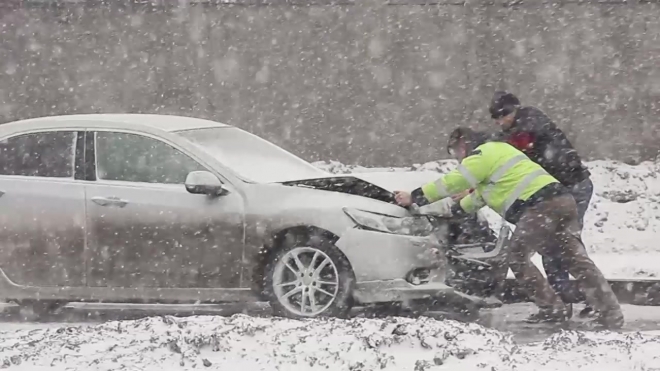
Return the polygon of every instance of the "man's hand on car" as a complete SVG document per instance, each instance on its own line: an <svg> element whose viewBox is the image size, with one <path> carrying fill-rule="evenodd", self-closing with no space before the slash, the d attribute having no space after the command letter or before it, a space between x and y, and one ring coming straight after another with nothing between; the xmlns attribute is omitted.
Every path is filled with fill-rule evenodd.
<svg viewBox="0 0 660 371"><path fill-rule="evenodd" d="M400 206L404 207L408 207L413 204L412 203L412 196L409 192L401 191L395 191L394 194L396 203Z"/></svg>
<svg viewBox="0 0 660 371"><path fill-rule="evenodd" d="M454 202L459 202L461 199L470 194L471 190L469 189L462 192L452 195L451 197Z"/></svg>

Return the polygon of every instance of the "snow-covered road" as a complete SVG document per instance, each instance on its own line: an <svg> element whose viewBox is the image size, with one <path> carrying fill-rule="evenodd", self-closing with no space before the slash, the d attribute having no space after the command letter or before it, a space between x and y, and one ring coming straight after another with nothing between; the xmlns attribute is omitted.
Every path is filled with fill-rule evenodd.
<svg viewBox="0 0 660 371"><path fill-rule="evenodd" d="M100 307L80 306L66 315L71 322L45 323L22 323L2 322L0 333L0 367L18 371L63 370L193 370L197 369L290 370L485 370L654 370L660 362L660 307L624 307L628 322L623 334L563 332L552 334L545 326L531 325L523 326L521 320L535 309L531 304L518 304L500 308L486 314L485 326L426 318L412 319L403 318L299 321L240 314L229 317L217 316L196 316L180 318L168 316L166 308L161 308L161 316L131 320L113 320L102 322L103 316L96 312ZM118 312L116 307L109 309L113 316L137 316L140 310ZM235 311L235 307L226 309L225 313ZM263 308L252 308L258 312Z"/></svg>
<svg viewBox="0 0 660 371"><path fill-rule="evenodd" d="M0 305L4 311L0 316L0 332L19 330L28 330L54 328L65 326L86 326L98 324L109 321L137 319L152 316L168 315L177 316L206 315L229 316L236 314L243 314L259 317L270 317L270 310L266 303L214 305L156 305L94 304L72 303L61 312L53 316L49 322L31 322L25 321L15 307ZM523 324L522 320L535 311L536 307L530 303L524 303L504 306L500 308L482 310L479 322L483 326L505 332L509 332L518 343L526 343L544 339L556 329L540 326ZM660 331L660 307L624 305L626 324L622 330L627 332L642 331ZM361 308L356 308L351 315L358 318L364 313ZM433 313L427 313L430 318L441 318ZM582 307L578 305L575 309L576 313Z"/></svg>

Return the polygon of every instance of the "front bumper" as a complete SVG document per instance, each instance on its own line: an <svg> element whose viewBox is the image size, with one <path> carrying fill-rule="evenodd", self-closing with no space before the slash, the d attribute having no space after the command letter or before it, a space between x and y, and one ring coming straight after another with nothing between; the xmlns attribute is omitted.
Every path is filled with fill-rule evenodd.
<svg viewBox="0 0 660 371"><path fill-rule="evenodd" d="M456 290L443 283L437 282L431 282L418 285L414 285L402 279L395 279L393 280L384 281L362 282L357 284L354 293L354 298L360 303L364 304L390 302L401 302L405 303L425 299L436 299L441 300L448 305L460 307L474 307L478 309L496 307L502 304L498 302L492 302L486 299L466 294Z"/></svg>
<svg viewBox="0 0 660 371"><path fill-rule="evenodd" d="M354 228L345 232L336 244L346 256L351 264L356 277L356 285L353 296L359 303L400 302L422 299L432 299L443 298L450 302L468 304L484 307L490 305L483 299L462 293L445 284L448 267L443 245L437 238L438 234L425 237L419 237L384 233ZM429 276L425 283L415 284L413 273L419 270L426 270Z"/></svg>
<svg viewBox="0 0 660 371"><path fill-rule="evenodd" d="M336 243L337 247L346 255L352 267L356 277L357 283L364 282L393 280L398 279L406 279L413 270L423 268L436 269L446 273L447 260L444 254L438 254L437 251L442 251L443 247L434 236L420 237L392 234L353 228L346 231ZM443 282L444 278L440 277L438 281Z"/></svg>

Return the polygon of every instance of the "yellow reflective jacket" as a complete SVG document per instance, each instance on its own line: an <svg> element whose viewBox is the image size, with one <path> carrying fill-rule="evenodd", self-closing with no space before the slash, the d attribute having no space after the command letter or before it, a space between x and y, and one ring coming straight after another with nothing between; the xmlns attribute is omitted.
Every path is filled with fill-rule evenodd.
<svg viewBox="0 0 660 371"><path fill-rule="evenodd" d="M479 146L459 164L457 169L441 177L437 180L421 187L424 197L431 203L471 188L475 191L461 200L460 205L465 212L473 212L487 205L504 217L514 203L518 200L526 201L539 190L552 183L560 183L539 165L531 160L523 153L514 147L504 142L489 142Z"/></svg>

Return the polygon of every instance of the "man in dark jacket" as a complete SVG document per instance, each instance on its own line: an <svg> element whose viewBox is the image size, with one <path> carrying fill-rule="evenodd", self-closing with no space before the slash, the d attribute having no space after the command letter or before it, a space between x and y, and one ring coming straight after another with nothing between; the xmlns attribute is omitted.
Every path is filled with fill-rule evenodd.
<svg viewBox="0 0 660 371"><path fill-rule="evenodd" d="M502 131L496 134L494 139L508 142L523 152L569 189L577 204L578 212L578 220L581 232L583 227L584 217L593 193L593 184L590 178L590 173L582 161L579 155L565 135L544 113L535 107L521 106L519 99L513 94L503 91L497 91L492 98L489 109L492 118L496 120ZM543 256L543 265L551 286L567 301L571 301L566 295L569 276L567 267L563 266L561 259ZM579 315L586 316L593 310L588 304Z"/></svg>

